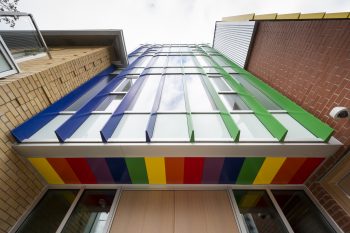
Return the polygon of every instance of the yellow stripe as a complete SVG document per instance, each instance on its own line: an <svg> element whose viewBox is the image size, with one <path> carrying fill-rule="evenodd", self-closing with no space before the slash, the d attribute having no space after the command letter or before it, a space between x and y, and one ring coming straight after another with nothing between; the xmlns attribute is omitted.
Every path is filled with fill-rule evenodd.
<svg viewBox="0 0 350 233"><path fill-rule="evenodd" d="M300 13L291 13L289 14L278 14L276 19L279 20L292 20L299 19Z"/></svg>
<svg viewBox="0 0 350 233"><path fill-rule="evenodd" d="M254 18L254 20L275 20L277 16L277 13L273 13L271 14L255 15Z"/></svg>
<svg viewBox="0 0 350 233"><path fill-rule="evenodd" d="M325 13L326 12L323 12L319 13L314 13L300 14L299 19L322 19L324 17Z"/></svg>
<svg viewBox="0 0 350 233"><path fill-rule="evenodd" d="M241 200L239 206L242 208L250 208L255 207L259 200L260 200L264 193L264 191L257 191L253 190L255 191L247 191L247 192Z"/></svg>
<svg viewBox="0 0 350 233"><path fill-rule="evenodd" d="M163 157L145 157L145 161L148 177L149 184L166 184L165 164L164 159Z"/></svg>
<svg viewBox="0 0 350 233"><path fill-rule="evenodd" d="M280 168L286 159L285 157L267 157L264 162L257 175L253 183L254 184L270 184Z"/></svg>
<svg viewBox="0 0 350 233"><path fill-rule="evenodd" d="M28 158L28 159L32 164L46 180L49 184L64 184L63 180L60 177L45 158Z"/></svg>
<svg viewBox="0 0 350 233"><path fill-rule="evenodd" d="M338 12L336 13L326 13L324 17L326 19L341 19L348 18L350 16L349 14L350 12Z"/></svg>

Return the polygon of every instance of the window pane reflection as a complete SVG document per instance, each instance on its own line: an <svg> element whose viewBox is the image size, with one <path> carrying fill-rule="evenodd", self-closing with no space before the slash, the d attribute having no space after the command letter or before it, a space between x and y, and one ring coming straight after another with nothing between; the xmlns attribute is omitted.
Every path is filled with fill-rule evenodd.
<svg viewBox="0 0 350 233"><path fill-rule="evenodd" d="M188 129L187 124L187 119L186 114L158 114L156 120L153 137L156 140L163 141L169 141L170 138L173 141L189 141Z"/></svg>
<svg viewBox="0 0 350 233"><path fill-rule="evenodd" d="M75 198L79 190L48 190L47 192L16 232L19 233L44 233L55 233L60 224L67 212Z"/></svg>
<svg viewBox="0 0 350 233"><path fill-rule="evenodd" d="M200 75L185 75L184 77L186 81L186 84L188 93L188 97L191 111L211 111L216 109L216 107L206 90L206 87L204 87Z"/></svg>
<svg viewBox="0 0 350 233"><path fill-rule="evenodd" d="M196 140L209 141L230 141L232 140L222 119L220 115L218 114L192 114L192 116L194 132Z"/></svg>
<svg viewBox="0 0 350 233"><path fill-rule="evenodd" d="M149 114L125 114L118 125L111 138L110 141L145 141L146 129L149 118Z"/></svg>
<svg viewBox="0 0 350 233"><path fill-rule="evenodd" d="M295 233L334 233L336 232L330 225L319 210L311 200L307 196L304 191L284 190L274 190L272 192L274 196L282 210Z"/></svg>
<svg viewBox="0 0 350 233"><path fill-rule="evenodd" d="M67 233L75 232L76 233L102 233L107 220L108 215L116 192L115 190L88 190L85 191L71 215L62 232Z"/></svg>
<svg viewBox="0 0 350 233"><path fill-rule="evenodd" d="M278 213L267 194L265 190L234 190L234 195L238 205L239 211L245 223L246 228L248 232L256 233L257 232L261 233L282 232L288 233Z"/></svg>
<svg viewBox="0 0 350 233"><path fill-rule="evenodd" d="M221 94L220 96L228 110L230 111L235 110L249 110L249 108L237 94Z"/></svg>
<svg viewBox="0 0 350 233"><path fill-rule="evenodd" d="M185 111L184 89L183 88L183 77L180 75L173 75L171 76L169 75L165 77L165 80L162 92L161 100L160 102L159 111Z"/></svg>

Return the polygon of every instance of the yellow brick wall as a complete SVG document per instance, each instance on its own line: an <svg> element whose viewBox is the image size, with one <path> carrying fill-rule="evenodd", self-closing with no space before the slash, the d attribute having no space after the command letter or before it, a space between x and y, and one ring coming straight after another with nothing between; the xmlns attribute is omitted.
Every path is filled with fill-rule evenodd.
<svg viewBox="0 0 350 233"><path fill-rule="evenodd" d="M93 48L75 47L73 48L60 48L52 49L52 60L44 57L23 62L19 64L22 73L9 76L5 79L0 81L0 232L7 232L30 205L46 184L43 180L33 168L28 161L20 157L12 148L14 140L10 133L11 130L26 120L50 105L104 69L110 66L112 58L111 47L95 47Z"/></svg>

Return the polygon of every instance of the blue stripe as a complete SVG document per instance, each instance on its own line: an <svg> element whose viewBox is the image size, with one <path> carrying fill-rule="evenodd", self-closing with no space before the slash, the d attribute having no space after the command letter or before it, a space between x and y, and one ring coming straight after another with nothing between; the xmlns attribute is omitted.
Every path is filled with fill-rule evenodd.
<svg viewBox="0 0 350 233"><path fill-rule="evenodd" d="M225 158L220 177L220 183L223 184L235 184L240 171L243 163L244 162L244 158L238 157L240 158Z"/></svg>
<svg viewBox="0 0 350 233"><path fill-rule="evenodd" d="M11 131L12 136L13 135L17 142L21 142L24 140L29 138L49 122L59 114L59 112L64 110L74 103L77 100L86 92L95 86L99 82L105 78L109 78L105 76L107 75L115 70L115 66L111 66L106 69L74 90L39 113L26 121Z"/></svg>
<svg viewBox="0 0 350 233"><path fill-rule="evenodd" d="M129 174L124 158L106 158L107 164L109 168L115 182L115 183L130 184L131 184L131 180Z"/></svg>
<svg viewBox="0 0 350 233"><path fill-rule="evenodd" d="M121 102L115 111L105 125L101 131L101 135L103 142L107 142L114 132L123 116L124 112L128 109L133 100L135 100L138 93L144 81L146 76L145 73L146 68L145 68L138 79L137 79L135 83L130 89ZM127 74L137 63L142 57L140 56L131 64L129 69L122 72L123 73ZM143 53L145 54L152 48L150 47Z"/></svg>
<svg viewBox="0 0 350 233"><path fill-rule="evenodd" d="M165 80L165 76L163 74L162 76L159 85L157 89L157 93L155 99L151 112L151 115L149 121L147 125L146 132L146 142L151 142L151 138L153 137L154 128L156 121L157 114L156 114L159 108L162 92Z"/></svg>

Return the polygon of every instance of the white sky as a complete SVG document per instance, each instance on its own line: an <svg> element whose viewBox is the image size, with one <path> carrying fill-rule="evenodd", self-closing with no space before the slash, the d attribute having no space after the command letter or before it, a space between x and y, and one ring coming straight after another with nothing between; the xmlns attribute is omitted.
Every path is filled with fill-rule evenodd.
<svg viewBox="0 0 350 233"><path fill-rule="evenodd" d="M224 17L228 16L252 13L262 14L267 13L292 13L299 12L303 13L320 12L335 12L350 11L350 0L93 0L20 0L19 5L19 10L33 14L40 29L123 29L126 46L129 53L140 44L145 43L212 43L215 21L219 21Z"/></svg>

